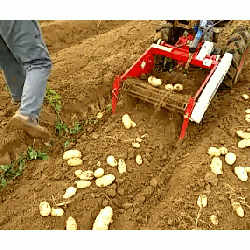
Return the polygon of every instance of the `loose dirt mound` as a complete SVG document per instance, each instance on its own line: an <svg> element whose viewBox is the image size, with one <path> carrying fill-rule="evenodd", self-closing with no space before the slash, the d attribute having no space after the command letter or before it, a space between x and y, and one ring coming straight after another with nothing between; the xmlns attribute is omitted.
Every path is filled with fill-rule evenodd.
<svg viewBox="0 0 250 250"><path fill-rule="evenodd" d="M95 20L97 21L89 20L77 20L73 21L67 20L68 21L63 20L59 20L53 21L41 21L41 26L46 44L51 54L53 54L63 49L68 48L74 45L81 43L84 39L101 34L105 33L113 28L118 27L124 24L129 21L123 20L125 21L119 20L115 21L107 20Z"/></svg>
<svg viewBox="0 0 250 250"><path fill-rule="evenodd" d="M249 229L250 224L249 203L249 181L243 183L238 179L222 157L224 174L218 176L218 184L213 186L203 179L209 170L210 160L207 150L211 146L225 146L237 155L236 165L248 166L249 150L237 148L238 139L235 134L236 129L249 127L244 118L244 112L249 106L249 101L241 98L242 93L250 94L247 84L249 80L249 65L247 61L239 83L231 90L220 90L214 98L201 125L190 124L188 131L188 138L179 144L178 139L181 128L182 117L173 113L162 110L156 114L150 105L139 103L135 109L129 109L120 101L115 117L109 111L95 124L90 125L74 136L75 142L70 144L69 149L79 149L82 153L83 164L80 168L87 170L95 170L99 161L107 174L112 173L117 178L111 186L100 188L96 186L94 180L89 188L79 189L69 204L63 207L65 214L61 217L41 217L38 208L40 202L46 200L52 205L62 202L62 196L67 188L72 185L77 179L74 173L80 167L70 167L62 159L64 141L59 139L54 135L52 146L48 147L50 158L46 161L29 161L23 174L5 189L0 189L0 229L65 229L65 222L69 216L73 216L78 224L78 229L91 229L97 215L104 206L111 205L114 215L110 229L197 229L195 221L198 213L197 199L200 193L205 190L208 197L208 206L203 209L198 225L198 229ZM99 21L51 21L42 23L42 29L53 60L53 70L48 85L62 96L62 119L69 124L75 117L80 120L85 119L91 113L103 110L111 101L111 85L115 76L124 72L149 47L152 42L157 21L102 21L98 27ZM10 145L8 149L13 160L21 145L32 146L37 149L45 147L42 141L30 139L26 134L13 132L9 136ZM6 139L6 124L14 112L10 105L10 98L3 84L1 84L0 112L1 116L0 135ZM119 174L117 168L111 167L105 162L108 155L112 155L117 159L125 159L127 166L127 173ZM42 115L42 121L49 129L54 130L55 114L49 105L45 104ZM231 208L230 199L237 197L245 198L246 203L242 205L245 211L245 217L239 218ZM126 130L121 123L121 118L127 112L138 126L130 130ZM142 140L141 147L137 149L132 147L132 142L143 135L147 135ZM217 226L213 225L208 217L213 214L217 215L219 222ZM135 157L138 153L142 156L143 165L135 164ZM233 21L232 28L240 21ZM15 143L11 138L16 138Z"/></svg>

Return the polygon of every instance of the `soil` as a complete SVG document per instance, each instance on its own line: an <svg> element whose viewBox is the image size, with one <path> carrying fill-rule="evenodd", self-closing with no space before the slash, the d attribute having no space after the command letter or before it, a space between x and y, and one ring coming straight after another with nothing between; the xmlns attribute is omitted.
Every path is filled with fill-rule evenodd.
<svg viewBox="0 0 250 250"><path fill-rule="evenodd" d="M101 110L105 115L94 124L90 124L73 136L74 140L67 149L77 149L81 151L83 164L77 167L70 167L62 158L64 150L63 144L67 138L59 138L54 128L56 113L45 100L41 116L41 124L47 127L54 136L50 145L38 139L34 140L24 132L6 130L6 124L17 109L11 105L11 99L6 89L2 74L0 81L0 112L1 118L0 127L1 145L5 145L3 154L8 151L10 158L5 161L13 161L20 152L30 146L36 149L47 150L50 159L44 160L28 161L23 174L0 190L0 229L9 230L65 230L65 223L69 216L76 218L78 230L91 230L96 217L102 208L108 205L113 208L113 221L110 225L110 230L141 230L146 229L189 230L193 229L214 230L227 230L250 229L250 182L241 182L233 172L233 166L247 166L250 155L249 148L241 149L237 148L238 138L235 132L239 129L246 129L250 126L245 120L245 110L249 108L249 101L242 98L242 94L250 95L249 82L250 65L248 60L236 85L231 89L220 88L204 116L202 123L198 125L190 122L186 137L182 142L178 139L181 129L182 117L174 112L169 112L163 109L155 113L154 106L139 101L135 107L130 107L120 98L115 116L105 110L107 104L111 104L111 90L114 77L125 72L152 43L156 27L161 21L57 21L41 21L41 28L53 62L53 68L48 83L51 89L55 90L62 98L61 119L70 126L75 119L82 121ZM115 174L116 180L108 187L97 187L93 179L89 188L78 189L76 195L69 199L70 203L63 206L64 215L60 217L41 217L39 210L39 203L46 200L52 206L63 201L62 196L67 188L73 185L78 178L73 173L78 169L95 170L99 161L106 174ZM206 153L210 146L218 147L223 146L237 155L236 163L232 166L227 165L223 156L219 156L223 163L223 174L216 176L210 174L211 157ZM106 160L109 155L113 155L116 159L124 159L128 170L120 175L118 169L107 164ZM245 213L244 217L239 217L231 207L231 198L240 200ZM199 210L197 199L202 192L208 196L208 205L201 210L201 215L195 224ZM136 124L134 128L126 130L122 124L121 117L127 112ZM139 148L132 148L132 142L146 134L142 140ZM250 21L233 21L230 27L232 29L240 23L249 25ZM216 215L219 223L215 226L210 220L210 215ZM139 165L134 161L137 154L142 156L143 164ZM193 77L196 84L200 78L194 73Z"/></svg>

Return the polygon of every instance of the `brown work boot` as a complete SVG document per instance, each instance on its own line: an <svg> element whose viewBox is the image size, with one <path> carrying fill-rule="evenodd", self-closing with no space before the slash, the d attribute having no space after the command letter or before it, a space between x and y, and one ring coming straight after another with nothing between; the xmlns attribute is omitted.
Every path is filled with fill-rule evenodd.
<svg viewBox="0 0 250 250"><path fill-rule="evenodd" d="M32 136L32 137L37 138L45 139L49 139L51 135L47 129L43 127L38 124L38 120L35 118L30 117L25 115L20 114L20 113L18 110L12 118L11 118L9 123L8 126L16 128L24 131Z"/></svg>

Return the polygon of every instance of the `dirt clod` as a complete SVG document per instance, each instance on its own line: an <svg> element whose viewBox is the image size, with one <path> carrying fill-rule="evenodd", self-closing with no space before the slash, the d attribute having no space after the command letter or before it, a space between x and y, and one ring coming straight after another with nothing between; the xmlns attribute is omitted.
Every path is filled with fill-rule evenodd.
<svg viewBox="0 0 250 250"><path fill-rule="evenodd" d="M147 198L143 195L140 195L140 194L136 196L135 199L135 203L143 203L146 199Z"/></svg>
<svg viewBox="0 0 250 250"><path fill-rule="evenodd" d="M155 188L156 186L157 188L158 183L156 179L154 178L150 180L150 185Z"/></svg>
<svg viewBox="0 0 250 250"><path fill-rule="evenodd" d="M124 209L128 209L132 207L133 207L133 203L125 203L122 205Z"/></svg>
<svg viewBox="0 0 250 250"><path fill-rule="evenodd" d="M100 136L96 133L92 133L92 138L94 139L98 139L99 137Z"/></svg>
<svg viewBox="0 0 250 250"><path fill-rule="evenodd" d="M208 182L213 186L217 186L218 184L218 179L217 175L210 171L208 171L205 176L204 179L204 180Z"/></svg>
<svg viewBox="0 0 250 250"><path fill-rule="evenodd" d="M118 188L117 191L118 194L122 196L124 195L125 191L123 188Z"/></svg>
<svg viewBox="0 0 250 250"><path fill-rule="evenodd" d="M104 200L102 203L103 208L104 207L108 206L109 202L109 200Z"/></svg>
<svg viewBox="0 0 250 250"><path fill-rule="evenodd" d="M111 197L115 197L116 195L116 190L113 188L107 188L106 190L106 194Z"/></svg>

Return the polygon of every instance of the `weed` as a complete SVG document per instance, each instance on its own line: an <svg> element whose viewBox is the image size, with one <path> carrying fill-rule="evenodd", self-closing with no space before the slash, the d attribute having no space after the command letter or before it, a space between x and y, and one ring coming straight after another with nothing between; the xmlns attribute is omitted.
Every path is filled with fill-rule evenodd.
<svg viewBox="0 0 250 250"><path fill-rule="evenodd" d="M49 89L51 88L47 86L46 91L46 97L49 103L53 108L56 113L58 118L56 122L55 128L59 135L59 137L62 137L63 135L68 133L69 131L67 124L65 124L62 120L60 115L61 109L61 99L60 95L57 94L55 90Z"/></svg>
<svg viewBox="0 0 250 250"><path fill-rule="evenodd" d="M64 150L66 150L70 144L70 143L75 141L75 139L70 140L72 139L69 140L69 139L65 141L64 144Z"/></svg>
<svg viewBox="0 0 250 250"><path fill-rule="evenodd" d="M65 151L68 147L70 143L70 140L66 140L64 143L64 149Z"/></svg>
<svg viewBox="0 0 250 250"><path fill-rule="evenodd" d="M61 110L61 99L60 95L57 94L55 90L53 90L48 87L46 89L46 97L49 103L49 105L50 103L58 115Z"/></svg>
<svg viewBox="0 0 250 250"><path fill-rule="evenodd" d="M109 112L112 108L112 104L108 104L106 107L106 111Z"/></svg>
<svg viewBox="0 0 250 250"><path fill-rule="evenodd" d="M59 137L60 137L64 136L68 134L71 135L75 135L79 132L84 130L85 126L92 124L97 124L98 120L93 117L88 119L87 119L82 122L77 121L75 120L72 128L68 128L67 124L63 123L62 123L59 121L57 121L56 128L57 133L58 131Z"/></svg>
<svg viewBox="0 0 250 250"><path fill-rule="evenodd" d="M83 128L84 124L81 122L74 121L74 125L73 128L70 129L70 134L74 134L74 135L78 133L78 132L83 130Z"/></svg>
<svg viewBox="0 0 250 250"><path fill-rule="evenodd" d="M34 150L32 147L28 147L27 154L27 159L30 160L35 160L39 159L43 160L47 160L49 157L47 153L42 153L42 152L38 150L39 151Z"/></svg>
<svg viewBox="0 0 250 250"><path fill-rule="evenodd" d="M61 107L61 99L60 95L57 94L55 90L49 89L51 88L47 86L46 91L46 99L47 99L49 103L53 108L57 115L56 126L55 124L55 129L58 134L60 138L64 137L68 135L75 135L79 132L83 130L84 130L85 126L92 124L97 124L98 120L96 119L97 114L95 114L91 117L81 122L75 120L73 125L70 129L67 124L63 122L62 118L60 117ZM64 149L66 149L69 145L71 140L67 139L64 143ZM106 112L108 112L112 109L112 105L108 104L106 107ZM37 157L36 153L34 152L30 152L32 158Z"/></svg>
<svg viewBox="0 0 250 250"><path fill-rule="evenodd" d="M47 153L42 153L42 152L38 150L39 151L34 150L32 147L28 147L28 149L26 153L21 153L18 157L12 164L8 165L0 165L0 187L6 187L9 180L14 180L14 179L22 174L25 168L26 159L27 160L37 160L35 159L47 160L49 157Z"/></svg>
<svg viewBox="0 0 250 250"><path fill-rule="evenodd" d="M55 126L57 133L58 131L59 137L62 137L66 132L66 135L69 131L67 124L64 123L58 120L57 121Z"/></svg>

